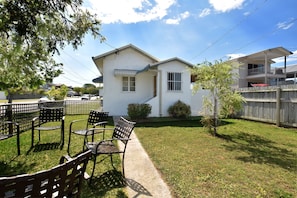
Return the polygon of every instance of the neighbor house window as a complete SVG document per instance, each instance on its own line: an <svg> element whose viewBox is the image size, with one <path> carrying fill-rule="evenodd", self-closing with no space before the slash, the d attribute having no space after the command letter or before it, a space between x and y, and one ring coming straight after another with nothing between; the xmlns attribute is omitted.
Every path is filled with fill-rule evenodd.
<svg viewBox="0 0 297 198"><path fill-rule="evenodd" d="M128 91L133 92L136 90L135 87L136 83L135 82L135 77L122 77L122 84L123 82L122 91L130 92Z"/></svg>
<svg viewBox="0 0 297 198"><path fill-rule="evenodd" d="M167 81L168 91L181 91L181 83L182 85L181 77L181 73L176 73L171 72L167 73Z"/></svg>

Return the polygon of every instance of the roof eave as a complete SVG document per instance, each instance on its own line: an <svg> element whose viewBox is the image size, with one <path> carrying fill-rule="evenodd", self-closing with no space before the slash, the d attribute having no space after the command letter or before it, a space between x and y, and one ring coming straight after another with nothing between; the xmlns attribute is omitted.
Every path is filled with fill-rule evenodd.
<svg viewBox="0 0 297 198"><path fill-rule="evenodd" d="M137 47L131 44L130 44L123 46L102 54L94 57L92 57L93 61L99 59L100 59L113 54L118 53L123 50L128 49L126 48L131 48L135 50L148 57L154 61L160 61L157 58L151 55Z"/></svg>

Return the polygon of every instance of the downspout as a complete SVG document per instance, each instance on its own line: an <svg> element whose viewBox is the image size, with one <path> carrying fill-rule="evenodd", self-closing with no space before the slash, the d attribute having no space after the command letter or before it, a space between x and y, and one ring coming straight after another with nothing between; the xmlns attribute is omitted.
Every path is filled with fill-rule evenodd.
<svg viewBox="0 0 297 198"><path fill-rule="evenodd" d="M159 80L159 116L162 117L162 71L160 70L158 70Z"/></svg>
<svg viewBox="0 0 297 198"><path fill-rule="evenodd" d="M284 68L285 80L287 78L286 71L287 62L286 61L286 56L284 56ZM295 84L295 83L294 82L294 84Z"/></svg>

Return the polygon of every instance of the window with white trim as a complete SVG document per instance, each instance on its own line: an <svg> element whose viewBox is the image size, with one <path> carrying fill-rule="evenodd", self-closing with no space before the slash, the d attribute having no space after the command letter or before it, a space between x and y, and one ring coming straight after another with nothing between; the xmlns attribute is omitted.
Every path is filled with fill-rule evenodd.
<svg viewBox="0 0 297 198"><path fill-rule="evenodd" d="M168 72L167 75L167 90L170 91L181 91L181 87L182 83L181 78L181 73L173 72Z"/></svg>
<svg viewBox="0 0 297 198"><path fill-rule="evenodd" d="M128 76L130 77L122 77L122 91L129 92L135 92L136 88L136 84L135 77Z"/></svg>

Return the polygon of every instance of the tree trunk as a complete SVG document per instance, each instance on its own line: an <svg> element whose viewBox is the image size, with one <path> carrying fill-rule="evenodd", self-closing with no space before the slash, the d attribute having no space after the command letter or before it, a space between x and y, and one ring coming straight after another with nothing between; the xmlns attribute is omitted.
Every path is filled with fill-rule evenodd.
<svg viewBox="0 0 297 198"><path fill-rule="evenodd" d="M219 135L217 133L218 117L218 110L217 105L218 107L217 103L218 99L217 101L217 91L215 88L214 95L214 106L213 113L214 113L213 117L214 121L213 119L214 124L213 122L214 128L213 135L215 136Z"/></svg>
<svg viewBox="0 0 297 198"><path fill-rule="evenodd" d="M6 111L6 113L7 121L11 121L11 122L13 121L12 108L12 94L8 92L8 105ZM13 129L12 124L9 124L9 134L13 134Z"/></svg>

